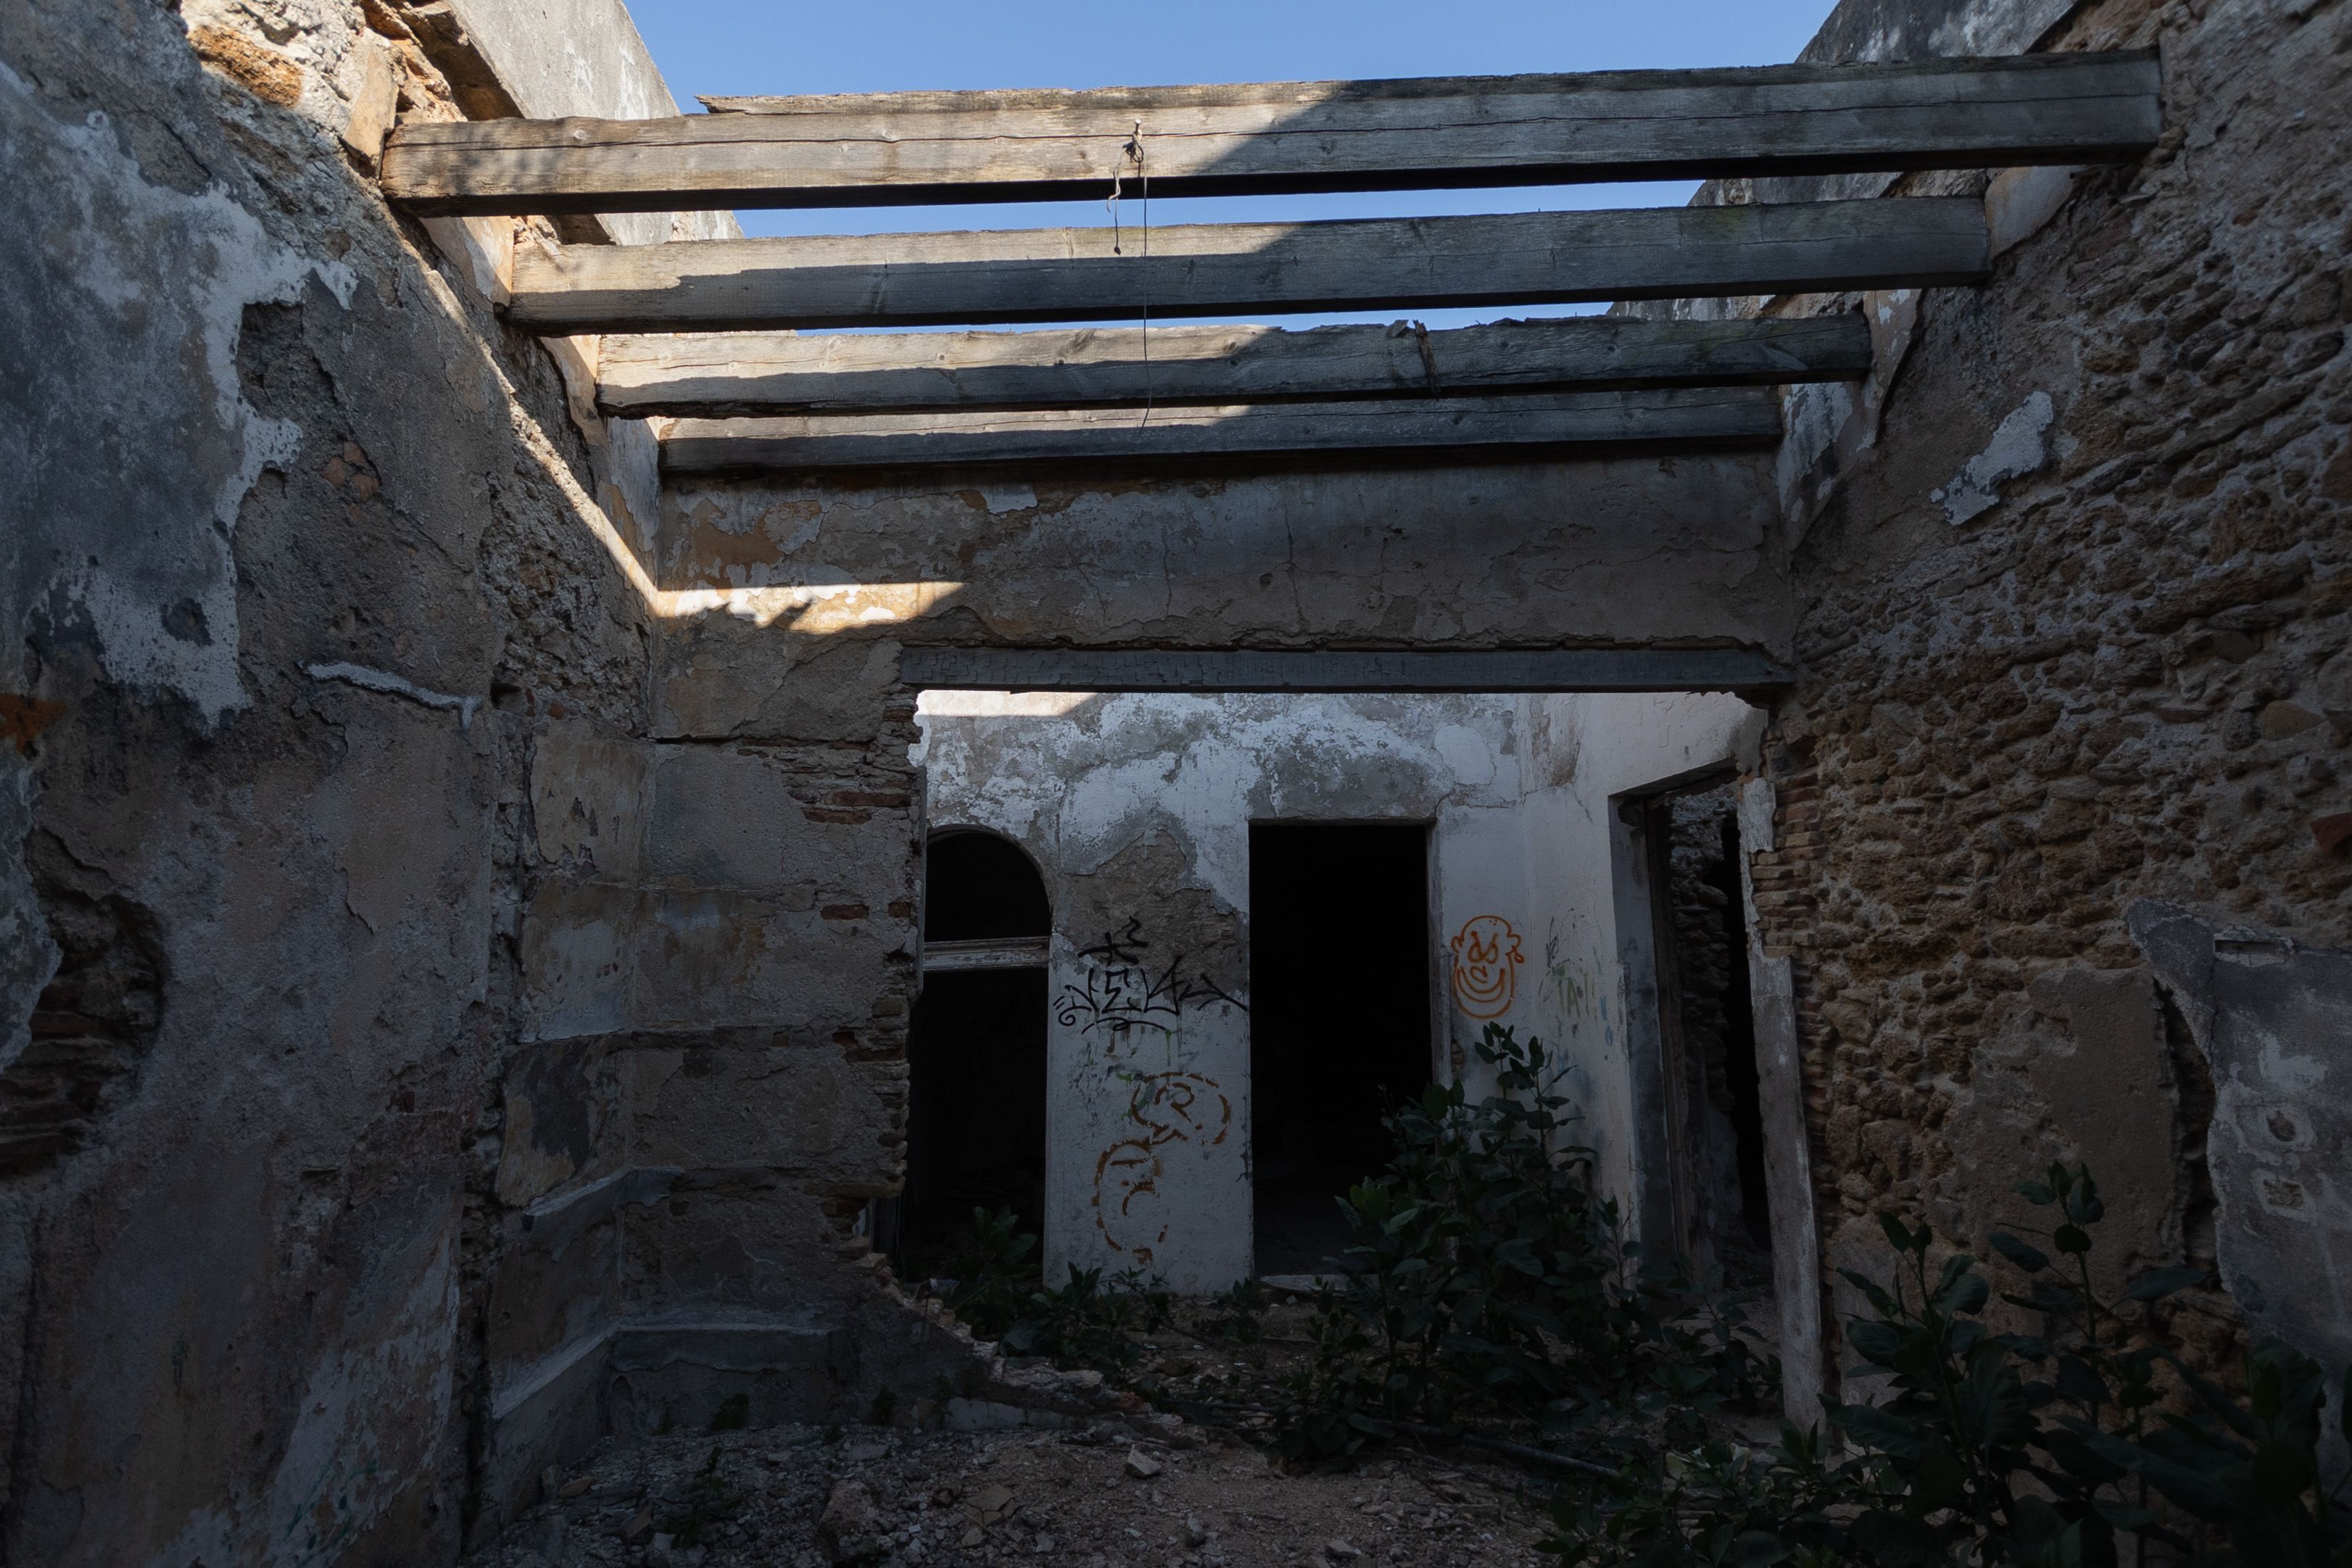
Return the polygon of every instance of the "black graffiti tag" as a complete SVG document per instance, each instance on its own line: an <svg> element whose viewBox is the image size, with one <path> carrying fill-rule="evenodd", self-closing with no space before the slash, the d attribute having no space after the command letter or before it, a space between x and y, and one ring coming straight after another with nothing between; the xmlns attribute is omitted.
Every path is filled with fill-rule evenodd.
<svg viewBox="0 0 2352 1568"><path fill-rule="evenodd" d="M1213 999L1246 1011L1246 1006L1202 975L1183 971L1184 954L1175 954L1164 967L1153 967L1139 917L1131 917L1120 930L1106 933L1099 943L1081 950L1081 957L1092 960L1081 982L1066 984L1057 1000L1056 1016L1062 1026L1087 1033L1099 1030L1121 1037L1139 1028L1170 1032L1185 1009Z"/></svg>

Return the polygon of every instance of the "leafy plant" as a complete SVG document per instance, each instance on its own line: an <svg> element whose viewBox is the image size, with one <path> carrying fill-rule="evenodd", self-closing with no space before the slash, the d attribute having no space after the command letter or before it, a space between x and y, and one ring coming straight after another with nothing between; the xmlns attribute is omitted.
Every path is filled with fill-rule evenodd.
<svg viewBox="0 0 2352 1568"><path fill-rule="evenodd" d="M1139 1360L1141 1353L1130 1335L1140 1327L1148 1310L1136 1292L1102 1289L1102 1271L1073 1269L1060 1289L1032 1293L1025 1312L1003 1335L1004 1347L1017 1354L1049 1356L1060 1366L1093 1366L1110 1374L1124 1373Z"/></svg>
<svg viewBox="0 0 2352 1568"><path fill-rule="evenodd" d="M1262 1317L1269 1302L1264 1285L1256 1278L1244 1278L1214 1299L1212 1310L1193 1322L1192 1331L1201 1337L1244 1346L1259 1344L1265 1335Z"/></svg>
<svg viewBox="0 0 2352 1568"><path fill-rule="evenodd" d="M1552 1504L1556 1531L1541 1549L1560 1558L1564 1568L1630 1563L1650 1568L1730 1565L1762 1568L1791 1559L1809 1564L1841 1562L1842 1523L1834 1511L1845 1501L1817 1434L1784 1426L1780 1445L1768 1450L1711 1439L1684 1452L1637 1448L1614 1475L1560 1493Z"/></svg>
<svg viewBox="0 0 2352 1568"><path fill-rule="evenodd" d="M1489 1024L1476 1051L1495 1073L1497 1092L1473 1104L1460 1082L1431 1089L1386 1122L1397 1151L1384 1175L1353 1188L1341 1202L1359 1266L1344 1285L1318 1298L1313 1365L1292 1379L1282 1444L1292 1454L1318 1457L1349 1453L1400 1419L1444 1427L1475 1416L1532 1424L1557 1436L1583 1427L1601 1408L1690 1420L1703 1411L1762 1397L1775 1376L1739 1337L1737 1308L1708 1304L1706 1289L1680 1272L1645 1269L1612 1201L1596 1200L1589 1186L1590 1152L1565 1143L1568 1101L1547 1087L1550 1066L1542 1042Z"/></svg>
<svg viewBox="0 0 2352 1568"><path fill-rule="evenodd" d="M1018 1216L1010 1207L992 1212L976 1207L967 1241L971 1267L948 1297L950 1306L975 1333L999 1339L1020 1319L1034 1289L1036 1236L1020 1230Z"/></svg>
<svg viewBox="0 0 2352 1568"><path fill-rule="evenodd" d="M1945 1563L2019 1564L2025 1568L2106 1568L2158 1542L2168 1559L2217 1568L2352 1568L2352 1514L2342 1500L2344 1481L2324 1486L2318 1459L2325 1382L2316 1364L2273 1340L2247 1354L2248 1397L2240 1401L2145 1339L2146 1308L2206 1278L2198 1269L2160 1269L2138 1276L2117 1302L2098 1295L2090 1261L2104 1206L2088 1170L2061 1165L2016 1190L2051 1223L2016 1228L2048 1242L2049 1251L2006 1231L1989 1239L2026 1283L2001 1301L2040 1317L2042 1333L1995 1333L1984 1320L1993 1288L1967 1252L1939 1253L1931 1229L1881 1217L1898 1267L1885 1284L1848 1270L1871 1311L1850 1321L1847 1341L1863 1360L1849 1379L1883 1379L1884 1400L1832 1406L1828 1416L1852 1445L1851 1458L1827 1465L1815 1434L1790 1431L1766 1454L1712 1443L1652 1458L1636 1454L1615 1477L1563 1493L1549 1549L1570 1563L1868 1563L1900 1568ZM2156 1374L2168 1365L2191 1403L2168 1410ZM2337 1405L2351 1439L2352 1378Z"/></svg>
<svg viewBox="0 0 2352 1568"><path fill-rule="evenodd" d="M1131 1271L1110 1289L1104 1286L1102 1270L1071 1270L1065 1284L1055 1290L1039 1289L1031 1261L1038 1238L1021 1230L1016 1214L1010 1210L974 1209L971 1245L976 1267L948 1297L950 1305L975 1333L996 1339L1013 1354L1047 1356L1063 1366L1091 1366L1117 1375L1130 1369L1142 1354L1132 1337L1138 1331L1166 1325L1172 1312L1172 1298Z"/></svg>

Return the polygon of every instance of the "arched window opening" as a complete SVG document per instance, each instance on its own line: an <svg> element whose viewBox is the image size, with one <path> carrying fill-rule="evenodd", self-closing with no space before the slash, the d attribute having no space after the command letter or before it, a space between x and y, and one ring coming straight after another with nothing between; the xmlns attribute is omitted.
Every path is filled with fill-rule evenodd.
<svg viewBox="0 0 2352 1568"><path fill-rule="evenodd" d="M1042 877L1025 852L1010 841L982 830L947 829L933 833L927 848L923 938L927 945L980 940L1045 937L1050 930L1050 910Z"/></svg>
<svg viewBox="0 0 2352 1568"><path fill-rule="evenodd" d="M1045 963L1052 915L1041 874L1019 846L989 831L950 829L934 832L926 848L924 909L924 980L910 1025L908 1176L893 1251L905 1277L932 1277L967 1266L973 1210L1013 1210L1023 1230L1041 1235L1045 1184L1047 990Z"/></svg>

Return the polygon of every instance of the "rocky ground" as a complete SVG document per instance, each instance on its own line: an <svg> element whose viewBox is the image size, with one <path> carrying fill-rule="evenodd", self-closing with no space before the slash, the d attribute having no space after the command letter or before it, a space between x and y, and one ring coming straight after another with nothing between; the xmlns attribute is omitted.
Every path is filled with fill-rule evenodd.
<svg viewBox="0 0 2352 1568"><path fill-rule="evenodd" d="M555 1494L472 1561L472 1568L817 1568L853 1563L909 1568L1040 1563L1087 1568L1381 1568L1386 1564L1532 1568L1546 1514L1519 1476L1446 1456L1391 1450L1347 1469L1290 1473L1263 1451L1186 1428L1166 1442L1140 1439L1108 1427L952 1435L866 1427L676 1434L626 1444L608 1439L582 1468L556 1480Z"/></svg>

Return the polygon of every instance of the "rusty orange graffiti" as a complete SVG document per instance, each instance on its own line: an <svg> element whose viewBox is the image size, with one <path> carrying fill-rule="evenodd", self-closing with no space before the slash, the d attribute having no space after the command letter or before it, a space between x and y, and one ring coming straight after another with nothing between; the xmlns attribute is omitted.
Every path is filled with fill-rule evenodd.
<svg viewBox="0 0 2352 1568"><path fill-rule="evenodd" d="M1479 915L1467 920L1452 941L1452 990L1458 1009L1468 1017L1482 1019L1494 1019L1511 1009L1515 998L1517 968L1523 960L1520 937L1507 919L1496 915Z"/></svg>
<svg viewBox="0 0 2352 1568"><path fill-rule="evenodd" d="M1166 1239L1169 1225L1160 1218L1156 1231L1146 1232L1151 1222L1162 1168L1155 1148L1141 1139L1129 1138L1110 1145L1097 1159L1093 1203L1097 1227L1112 1249L1130 1253L1147 1267L1154 1260L1155 1247Z"/></svg>
<svg viewBox="0 0 2352 1568"><path fill-rule="evenodd" d="M1226 1141L1232 1118L1232 1103L1216 1081L1201 1074L1175 1070L1135 1079L1128 1116L1142 1130L1115 1142L1098 1156L1092 1203L1097 1226L1111 1249L1128 1253L1147 1268L1154 1261L1156 1247L1166 1240L1169 1226L1160 1205L1159 1182L1165 1173L1159 1151L1169 1143L1197 1143L1213 1147Z"/></svg>

